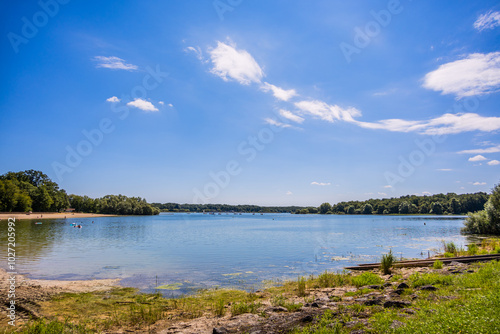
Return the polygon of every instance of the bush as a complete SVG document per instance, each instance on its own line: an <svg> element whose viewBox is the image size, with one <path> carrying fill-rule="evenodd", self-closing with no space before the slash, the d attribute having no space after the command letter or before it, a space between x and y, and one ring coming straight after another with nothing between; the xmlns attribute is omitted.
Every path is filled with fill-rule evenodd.
<svg viewBox="0 0 500 334"><path fill-rule="evenodd" d="M446 243L445 241L442 241L445 254L446 253L451 253L455 256L457 253L458 252L457 247L454 243L455 242L450 242Z"/></svg>
<svg viewBox="0 0 500 334"><path fill-rule="evenodd" d="M475 244L471 244L467 245L467 254L470 255L476 255L478 252L478 246Z"/></svg>
<svg viewBox="0 0 500 334"><path fill-rule="evenodd" d="M380 267L384 274L386 275L391 273L391 268L394 262L396 262L396 259L392 252L392 250L390 250L388 254L382 255L381 265Z"/></svg>

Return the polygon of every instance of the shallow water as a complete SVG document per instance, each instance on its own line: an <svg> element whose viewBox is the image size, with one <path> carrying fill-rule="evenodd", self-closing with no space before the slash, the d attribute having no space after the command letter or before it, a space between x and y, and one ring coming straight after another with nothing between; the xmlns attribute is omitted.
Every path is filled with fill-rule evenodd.
<svg viewBox="0 0 500 334"><path fill-rule="evenodd" d="M137 287L144 291L153 291L156 286L165 286L163 292L174 295L200 288L215 286L228 286L248 289L259 288L265 280L295 279L300 275L317 274L326 270L340 270L345 266L369 262L378 262L382 254L387 253L390 248L397 257L414 258L426 257L441 247L442 240L453 241L460 246L467 244L466 237L460 234L460 229L463 225L463 217L435 216L338 216L334 215L248 214L237 215L231 214L214 215L202 214L162 214L158 216L136 217L106 217L79 219L43 220L41 225L36 225L34 221L16 221L16 262L19 273L28 273L31 278L61 279L122 278L122 285ZM6 220L0 222L0 240L7 245L7 231ZM0 252L0 267L7 268L7 249L3 246ZM81 229L70 226L74 222L84 225Z"/></svg>

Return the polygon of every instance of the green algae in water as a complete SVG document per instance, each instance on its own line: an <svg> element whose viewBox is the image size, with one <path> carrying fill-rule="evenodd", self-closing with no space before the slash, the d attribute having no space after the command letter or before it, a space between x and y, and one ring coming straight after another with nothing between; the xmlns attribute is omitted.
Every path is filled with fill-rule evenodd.
<svg viewBox="0 0 500 334"><path fill-rule="evenodd" d="M169 290L179 290L183 283L173 283L171 284L167 284L156 287L156 289Z"/></svg>

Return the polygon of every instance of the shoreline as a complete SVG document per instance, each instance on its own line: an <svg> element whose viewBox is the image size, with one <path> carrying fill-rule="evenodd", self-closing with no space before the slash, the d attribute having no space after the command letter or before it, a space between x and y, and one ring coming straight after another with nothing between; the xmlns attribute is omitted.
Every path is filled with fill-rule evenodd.
<svg viewBox="0 0 500 334"><path fill-rule="evenodd" d="M119 215L107 214L81 213L66 213L44 212L36 212L31 214L23 213L0 213L0 221L4 220L8 220L10 218L14 218L17 220L25 220L46 219L60 219L81 218L104 217L115 217Z"/></svg>

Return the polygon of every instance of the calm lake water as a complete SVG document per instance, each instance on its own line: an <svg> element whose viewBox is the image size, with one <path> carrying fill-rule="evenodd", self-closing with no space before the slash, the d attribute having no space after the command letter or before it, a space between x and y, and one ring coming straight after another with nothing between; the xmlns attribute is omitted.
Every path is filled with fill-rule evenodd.
<svg viewBox="0 0 500 334"><path fill-rule="evenodd" d="M421 258L440 249L442 240L451 241L463 246L469 242L460 233L464 217L422 216L356 216L269 214L215 215L193 214L162 214L158 216L138 217L113 217L78 219L44 220L41 225L31 221L16 221L16 251L18 271L33 278L58 279L122 278L122 285L138 287L144 291L153 291L155 286L178 283L180 289L167 294L185 293L194 289L216 286L229 286L248 289L259 288L265 280L295 279L300 275L318 274L326 270L340 270L345 266L369 262L379 262L381 255L392 249L396 257ZM7 244L6 219L0 223L0 236L3 246ZM2 246L0 267L7 268L7 248ZM80 230L69 225L74 222L83 224Z"/></svg>

